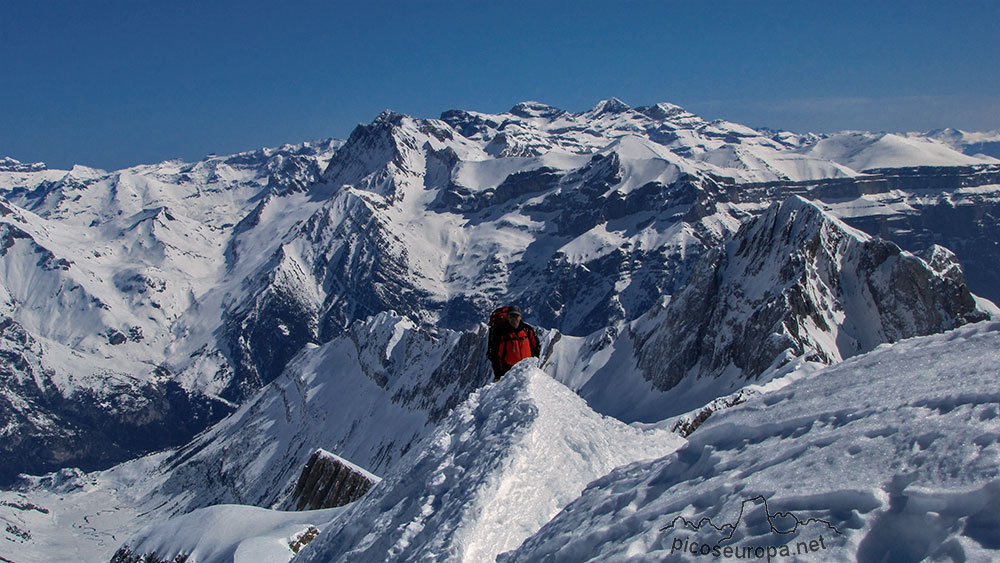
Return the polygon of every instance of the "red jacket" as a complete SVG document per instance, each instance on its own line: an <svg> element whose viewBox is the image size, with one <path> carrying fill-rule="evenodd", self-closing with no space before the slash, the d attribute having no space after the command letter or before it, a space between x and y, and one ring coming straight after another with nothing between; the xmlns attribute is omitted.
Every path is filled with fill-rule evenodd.
<svg viewBox="0 0 1000 563"><path fill-rule="evenodd" d="M540 345L534 330L531 326L522 322L516 330L506 322L490 328L488 350L487 354L492 364L495 376L499 377L505 373L518 362L529 357L538 357L540 353Z"/></svg>

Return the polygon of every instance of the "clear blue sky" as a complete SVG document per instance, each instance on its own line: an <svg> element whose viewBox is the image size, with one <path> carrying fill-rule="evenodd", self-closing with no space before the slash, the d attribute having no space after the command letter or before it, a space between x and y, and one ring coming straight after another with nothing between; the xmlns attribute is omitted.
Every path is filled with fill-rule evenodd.
<svg viewBox="0 0 1000 563"><path fill-rule="evenodd" d="M968 130L1000 129L1000 2L882 1L685 1L459 2L425 1L285 2L8 0L0 3L0 155L62 168L77 163L109 169L179 157L187 160L324 137L346 138L357 123L371 121L383 108L428 118L454 107L499 113L521 100L536 100L580 112L613 95L634 106L670 100L706 117L798 131L871 130L922 130L950 126Z"/></svg>

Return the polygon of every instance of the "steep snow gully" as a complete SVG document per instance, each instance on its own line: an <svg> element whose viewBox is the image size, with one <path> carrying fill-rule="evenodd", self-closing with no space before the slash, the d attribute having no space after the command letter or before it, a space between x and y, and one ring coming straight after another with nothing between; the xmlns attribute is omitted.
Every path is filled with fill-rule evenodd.
<svg viewBox="0 0 1000 563"><path fill-rule="evenodd" d="M1000 297L1000 162L986 150L997 136L948 130L923 134L795 134L703 119L671 104L633 108L613 98L579 114L528 101L498 115L453 109L432 120L385 112L343 141L328 140L109 172L79 167L61 172L0 157L0 483L13 488L0 491L0 561L148 563L386 561L671 561L753 559L764 561L992 561L1000 558L1000 310L989 300ZM542 339L542 358L525 360L495 385L484 353L489 309L512 301L520 304Z"/></svg>

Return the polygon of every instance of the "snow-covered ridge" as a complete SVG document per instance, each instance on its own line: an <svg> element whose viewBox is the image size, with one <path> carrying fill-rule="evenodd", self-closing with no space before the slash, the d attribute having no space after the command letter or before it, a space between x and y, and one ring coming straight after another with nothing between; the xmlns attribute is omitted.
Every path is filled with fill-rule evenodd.
<svg viewBox="0 0 1000 563"><path fill-rule="evenodd" d="M666 430L639 430L594 413L573 393L525 362L500 383L473 393L363 499L336 513L315 513L310 521L321 532L294 560L410 561L423 560L490 561L499 552L521 546L499 558L504 561L565 560L683 560L682 546L691 542L724 548L817 546L806 553L828 560L879 560L888 554L907 553L917 558L944 553L988 561L999 533L990 511L998 481L997 394L984 391L995 376L1000 325L982 322L944 334L907 340L820 370L813 364L787 376L791 383L775 386L735 407L715 412L687 443ZM140 538L158 538L158 554L189 553L217 535L189 529L171 542L171 531L221 510L238 515L234 506L196 512L147 529ZM261 512L226 535L228 546L262 537L275 544L289 535L282 526L293 516ZM687 527L706 518L723 530Z"/></svg>
<svg viewBox="0 0 1000 563"><path fill-rule="evenodd" d="M382 483L330 525L297 559L304 561L350 560L355 561L488 561L533 533L567 502L576 497L587 482L618 465L658 455L679 446L683 441L667 431L639 431L590 410L580 398L529 363L524 361L498 384L476 392L439 425L422 450L411 455Z"/></svg>
<svg viewBox="0 0 1000 563"><path fill-rule="evenodd" d="M853 132L845 132L827 136L807 148L800 149L802 154L838 163L858 171L874 169L914 166L948 166L980 164L994 162L996 160L986 156L975 156L958 153L952 146L926 137L916 136L905 136L883 133Z"/></svg>
<svg viewBox="0 0 1000 563"><path fill-rule="evenodd" d="M950 128L944 128L930 131L925 133L908 133L909 137L924 137L933 139L944 143L958 151L968 155L1000 158L1000 131L996 130L985 132L968 132Z"/></svg>
<svg viewBox="0 0 1000 563"><path fill-rule="evenodd" d="M998 162L995 158L985 155L974 156L955 149L957 143L945 144L941 135L855 133L851 132L830 135L798 134L755 129L722 120L707 121L675 105L665 103L634 108L614 98L599 103L591 110L575 114L535 102L522 102L503 115L453 110L443 113L442 118L468 139L486 143L488 154L504 157L538 156L554 151L589 155L600 150L611 140L631 135L643 137L665 148L685 162L688 168L708 174L744 181L802 180L855 176L865 169L925 165L956 165Z"/></svg>
<svg viewBox="0 0 1000 563"><path fill-rule="evenodd" d="M691 283L672 299L653 335L638 339L639 368L660 388L668 391L685 377L722 376L724 372L742 372L743 377L752 378L795 357L805 356L824 363L836 363L848 357L871 350L879 344L942 331L987 318L987 313L979 310L960 273L955 278L938 272L919 258L846 225L800 197L793 197L769 209L743 226L722 250L709 255L697 266ZM953 257L939 259L955 266Z"/></svg>
<svg viewBox="0 0 1000 563"><path fill-rule="evenodd" d="M799 542L817 541L817 551L803 557L858 561L943 559L981 561L995 560L1000 537L995 508L1000 484L999 397L993 384L998 376L1000 328L996 323L980 323L939 335L910 339L821 370L782 389L713 415L677 453L654 461L621 468L590 484L585 493L503 561L633 560L638 561L688 560L684 545L732 547L788 546L794 556ZM706 517L718 526L741 521L731 539L707 526L697 531L681 524L667 528L680 517L696 524ZM762 503L747 499L765 498L771 512L790 511L803 526L788 517L777 519L777 530L769 528Z"/></svg>

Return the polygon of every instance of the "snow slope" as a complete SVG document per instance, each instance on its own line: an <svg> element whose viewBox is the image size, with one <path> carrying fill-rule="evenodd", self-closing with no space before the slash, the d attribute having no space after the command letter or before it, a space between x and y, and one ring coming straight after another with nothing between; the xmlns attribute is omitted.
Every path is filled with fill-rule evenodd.
<svg viewBox="0 0 1000 563"><path fill-rule="evenodd" d="M1000 130L981 132L968 132L950 128L944 128L921 133L909 133L908 136L930 138L944 143L958 151L968 155L1000 158Z"/></svg>
<svg viewBox="0 0 1000 563"><path fill-rule="evenodd" d="M415 450L445 416L475 390L491 379L485 355L485 331L458 332L421 329L409 320L388 311L351 327L347 333L324 345L307 345L282 376L250 398L244 405L182 447L148 456L99 472L84 474L76 470L29 480L20 491L0 491L0 518L26 534L26 538L9 532L0 543L0 556L23 563L68 560L107 560L123 542L147 525L214 505L237 504L279 509L294 507L292 495L301 471L316 448L323 448L378 474L393 471L406 453ZM45 511L17 508L32 505ZM181 553L194 543L176 547Z"/></svg>
<svg viewBox="0 0 1000 563"><path fill-rule="evenodd" d="M948 166L981 164L996 161L989 157L974 156L966 155L941 142L931 139L919 137L911 137L888 133L844 132L828 136L800 152L804 155L841 164L859 172L872 169L918 166Z"/></svg>
<svg viewBox="0 0 1000 563"><path fill-rule="evenodd" d="M395 467L402 456L433 431L435 424L470 393L488 380L488 365L483 350L485 335L478 332L458 333L444 330L434 333L416 327L412 321L387 312L354 324L347 333L322 346L312 345L302 351L281 377L255 395L235 412L178 450L165 462L157 492L169 498L174 513L218 503L237 503L276 508L290 506L289 500L301 470L314 450L322 447L379 476Z"/></svg>
<svg viewBox="0 0 1000 563"><path fill-rule="evenodd" d="M172 561L179 558L195 563L284 563L290 561L306 542L342 510L337 508L299 512L283 512L242 505L216 505L191 512L146 529L130 541L128 550L120 550L111 563L142 562L146 554L154 554L159 561Z"/></svg>
<svg viewBox="0 0 1000 563"><path fill-rule="evenodd" d="M656 456L674 450L684 441L666 430L641 431L593 412L577 395L537 369L534 362L524 361L498 383L476 392L439 425L422 450L411 453L393 472L341 516L300 554L295 561L492 561L496 554L516 546L579 494L586 483L619 465Z"/></svg>
<svg viewBox="0 0 1000 563"><path fill-rule="evenodd" d="M666 561L697 560L683 548L787 546L794 555L800 542L807 545L805 560L916 561L921 559L987 561L1000 557L1000 521L996 507L1000 497L1000 397L996 384L1000 369L1000 324L986 321L942 334L903 341L818 371L781 389L712 416L677 453L652 461L620 468L590 484L582 496L502 561ZM808 551L809 543L822 536L824 548Z"/></svg>

